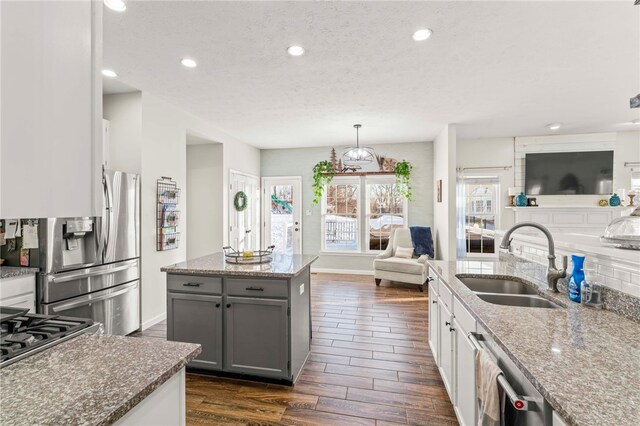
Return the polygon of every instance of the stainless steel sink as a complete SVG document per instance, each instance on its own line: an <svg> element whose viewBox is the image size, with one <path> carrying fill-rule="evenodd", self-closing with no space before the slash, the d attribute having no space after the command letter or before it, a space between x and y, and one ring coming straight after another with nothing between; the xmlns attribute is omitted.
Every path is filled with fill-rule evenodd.
<svg viewBox="0 0 640 426"><path fill-rule="evenodd" d="M561 308L561 306L539 296L527 295L499 294L481 293L477 293L477 296L481 299L487 302L500 305L523 307L546 308Z"/></svg>
<svg viewBox="0 0 640 426"><path fill-rule="evenodd" d="M457 278L471 290L478 293L489 293L512 294L537 294L536 290L523 283L516 281L505 279L474 277L459 277Z"/></svg>

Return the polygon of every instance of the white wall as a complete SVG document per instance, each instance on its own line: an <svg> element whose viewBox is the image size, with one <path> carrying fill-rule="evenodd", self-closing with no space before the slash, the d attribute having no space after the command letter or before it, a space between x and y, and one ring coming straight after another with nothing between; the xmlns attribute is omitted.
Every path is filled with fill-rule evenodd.
<svg viewBox="0 0 640 426"><path fill-rule="evenodd" d="M456 129L455 125L449 124L443 129L434 142L434 186L437 185L438 180L442 180L442 202L437 202L437 194L434 189L434 225L435 231L434 240L436 252L436 258L442 260L456 260Z"/></svg>
<svg viewBox="0 0 640 426"><path fill-rule="evenodd" d="M302 207L304 211L309 210L313 213L309 217L303 213L302 219L303 241L303 253L309 255L320 255L320 259L313 264L314 269L321 269L371 272L374 254L361 253L357 254L337 254L321 253L321 205L313 205L312 168L319 161L329 159L331 147L318 147L316 148L284 149L274 149L262 150L262 158L261 169L263 177L276 176L302 176ZM413 166L411 180L414 197L413 201L409 202L408 217L409 226L433 226L433 142L417 142L415 143L383 144L373 146L376 152L387 155L392 158L410 161ZM378 166L372 165L374 169ZM340 147L336 147L338 152Z"/></svg>
<svg viewBox="0 0 640 426"><path fill-rule="evenodd" d="M260 174L260 151L237 140L223 132L207 121L181 110L166 102L143 92L139 97L140 108L135 106L136 98L128 94L109 95L104 98L105 110L110 114L103 117L111 121L110 153L113 168L126 167L133 169L139 167L142 185L142 245L142 322L144 327L164 318L166 314L166 276L160 271L161 267L186 260L189 241L187 173L187 134L196 134L207 140L223 144L223 186L219 188L219 197L226 208L226 183L229 168L239 169L256 175ZM179 248L162 252L156 251L156 230L155 226L156 204L156 181L162 176L171 176L182 190L180 203L181 221L178 230L182 234ZM119 102L127 107L129 112L135 116L140 111L140 120L119 111L117 106ZM137 123L141 123L141 136L137 141L128 137L136 134ZM227 221L225 208L223 212L223 222Z"/></svg>
<svg viewBox="0 0 640 426"><path fill-rule="evenodd" d="M514 224L514 212L510 209L503 208L508 205L508 188L514 186L514 170L513 166L514 158L514 138L497 138L495 139L484 139L462 140L457 141L456 157L457 168L474 167L511 167L507 170L491 169L485 169L471 170L464 172L466 176L473 175L489 175L498 176L500 181L501 190L500 199L500 229L507 229Z"/></svg>
<svg viewBox="0 0 640 426"><path fill-rule="evenodd" d="M110 164L112 169L133 173L141 173L141 154L140 143L142 135L142 93L138 91L129 93L113 95L106 95L103 99L103 110L104 118L110 121L110 142L117 145L117 149L110 148Z"/></svg>
<svg viewBox="0 0 640 426"><path fill-rule="evenodd" d="M187 243L187 258L191 259L219 251L224 244L224 207L220 200L223 183L223 145L215 142L210 144L187 145L187 182L186 186L187 200L187 233L189 237Z"/></svg>

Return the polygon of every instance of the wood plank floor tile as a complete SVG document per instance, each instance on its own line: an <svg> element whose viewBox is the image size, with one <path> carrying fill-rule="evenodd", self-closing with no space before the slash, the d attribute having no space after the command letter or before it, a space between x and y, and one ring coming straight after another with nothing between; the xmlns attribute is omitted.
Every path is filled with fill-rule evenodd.
<svg viewBox="0 0 640 426"><path fill-rule="evenodd" d="M327 373L327 372L322 373L318 372L310 372L302 371L299 377L300 380L324 384L328 384L341 386L362 388L369 389L373 389L373 379L368 377L362 377Z"/></svg>
<svg viewBox="0 0 640 426"><path fill-rule="evenodd" d="M369 325L355 324L345 324L339 323L338 328L352 329L359 330L372 331L387 332L391 332L391 328L390 327L380 326Z"/></svg>
<svg viewBox="0 0 640 426"><path fill-rule="evenodd" d="M407 422L407 414L405 409L400 407L388 406L330 398L320 397L316 406L316 411L324 411L339 414L353 415L353 416L398 422Z"/></svg>
<svg viewBox="0 0 640 426"><path fill-rule="evenodd" d="M348 341L352 341L354 336L353 335L339 334L330 333L317 331L314 331L313 334L314 338L319 338L325 340L335 340Z"/></svg>
<svg viewBox="0 0 640 426"><path fill-rule="evenodd" d="M355 366L366 367L375 369L379 369L396 371L400 372L417 373L421 373L423 372L420 366L415 364L403 362L393 361L384 361L382 360L366 359L352 357L349 365Z"/></svg>
<svg viewBox="0 0 640 426"><path fill-rule="evenodd" d="M414 342L406 340L393 339L389 338L373 337L358 336L354 336L353 341L357 342L370 343L383 344L397 346L413 347Z"/></svg>
<svg viewBox="0 0 640 426"><path fill-rule="evenodd" d="M287 409L281 419L281 424L285 425L308 426L330 425L343 426L371 426L375 425L375 420L358 417L311 410L293 409Z"/></svg>
<svg viewBox="0 0 640 426"><path fill-rule="evenodd" d="M437 399L446 402L450 405L450 400L447 392L443 385L430 386L430 385L410 383L397 381L391 381L378 379L374 379L374 390L393 392L406 394L419 395L428 397L434 400Z"/></svg>
<svg viewBox="0 0 640 426"><path fill-rule="evenodd" d="M397 380L398 376L397 371L383 370L381 369L342 365L332 364L327 364L325 368L325 372L328 373L352 376L375 378L390 380ZM352 358L352 361L356 358Z"/></svg>
<svg viewBox="0 0 640 426"><path fill-rule="evenodd" d="M323 354L338 355L350 357L353 356L363 358L372 358L372 351L334 347L317 346L312 344L311 347L311 351L314 353Z"/></svg>
<svg viewBox="0 0 640 426"><path fill-rule="evenodd" d="M378 404L420 409L433 412L435 410L435 406L432 400L422 395L417 395L405 394L390 392L353 388L349 388L346 399L356 401Z"/></svg>
<svg viewBox="0 0 640 426"><path fill-rule="evenodd" d="M435 365L433 357L425 355L413 355L382 351L375 351L375 348L373 354L373 359L391 361L396 361L428 365Z"/></svg>
<svg viewBox="0 0 640 426"><path fill-rule="evenodd" d="M309 356L308 361L317 362L327 363L348 365L350 361L350 357L337 355L333 355L313 352Z"/></svg>
<svg viewBox="0 0 640 426"><path fill-rule="evenodd" d="M346 396L348 388L344 386L335 385L319 383L309 382L302 380L298 380L294 386L295 392L317 396L323 396L344 399ZM356 389L355 387L350 389Z"/></svg>
<svg viewBox="0 0 640 426"><path fill-rule="evenodd" d="M341 334L353 336L364 336L371 337L373 333L372 331L352 329L346 329L338 327L334 328L323 327L321 326L319 331L322 332L336 334Z"/></svg>
<svg viewBox="0 0 640 426"><path fill-rule="evenodd" d="M353 349L358 349L370 351L375 351L393 353L394 348L390 345L384 345L368 343L353 342L337 341L333 341L332 346L337 347Z"/></svg>
<svg viewBox="0 0 640 426"><path fill-rule="evenodd" d="M428 411L406 408L407 418L407 423L411 425L430 426L457 426L458 424L456 418Z"/></svg>

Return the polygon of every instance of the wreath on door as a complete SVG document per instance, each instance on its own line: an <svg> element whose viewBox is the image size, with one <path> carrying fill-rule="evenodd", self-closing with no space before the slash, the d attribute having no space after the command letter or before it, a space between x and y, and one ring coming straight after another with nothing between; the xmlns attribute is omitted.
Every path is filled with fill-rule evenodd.
<svg viewBox="0 0 640 426"><path fill-rule="evenodd" d="M234 205L235 209L239 212L243 211L247 208L248 204L248 202L247 195L242 191L240 191L235 194L234 201Z"/></svg>

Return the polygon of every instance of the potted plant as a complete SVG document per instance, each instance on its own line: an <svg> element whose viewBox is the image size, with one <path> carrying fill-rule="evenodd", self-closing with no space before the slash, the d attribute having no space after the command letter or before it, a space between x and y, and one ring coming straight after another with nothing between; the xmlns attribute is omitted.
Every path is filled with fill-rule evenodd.
<svg viewBox="0 0 640 426"><path fill-rule="evenodd" d="M411 201L412 197L412 188L410 182L410 177L413 166L407 161L404 160L397 163L394 170L395 172L397 189L400 194L404 196L407 200Z"/></svg>
<svg viewBox="0 0 640 426"><path fill-rule="evenodd" d="M314 195L313 204L319 204L322 198L322 196L325 186L329 184L332 180L334 176L335 172L333 167L330 161L323 160L314 165L313 170L313 181Z"/></svg>

